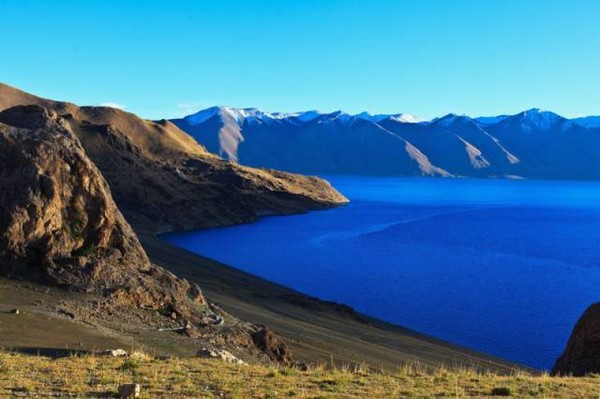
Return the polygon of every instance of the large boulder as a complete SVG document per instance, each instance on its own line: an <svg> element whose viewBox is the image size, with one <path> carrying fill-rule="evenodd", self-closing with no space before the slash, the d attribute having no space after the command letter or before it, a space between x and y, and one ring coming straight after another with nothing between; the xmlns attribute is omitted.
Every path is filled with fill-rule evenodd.
<svg viewBox="0 0 600 399"><path fill-rule="evenodd" d="M584 313L576 324L567 345L565 350L556 362L552 371L553 374L570 375L580 376L591 373L600 373L600 302L590 306Z"/></svg>
<svg viewBox="0 0 600 399"><path fill-rule="evenodd" d="M284 364L289 365L293 364L293 360L291 352L287 346L279 336L265 326L260 326L259 329L251 334L252 339L255 345L262 351L272 360Z"/></svg>
<svg viewBox="0 0 600 399"><path fill-rule="evenodd" d="M112 299L117 304L157 309L172 308L181 316L193 320L196 316L196 308L206 305L199 288L150 263L137 237L116 206L108 185L93 162L89 159L80 142L71 130L69 123L54 112L36 105L16 107L0 112L0 275L49 283L73 290L96 293Z"/></svg>

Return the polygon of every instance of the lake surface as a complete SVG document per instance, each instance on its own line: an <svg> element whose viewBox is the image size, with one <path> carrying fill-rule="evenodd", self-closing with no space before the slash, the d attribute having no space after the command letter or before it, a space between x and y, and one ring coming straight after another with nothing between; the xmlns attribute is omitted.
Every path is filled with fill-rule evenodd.
<svg viewBox="0 0 600 399"><path fill-rule="evenodd" d="M467 347L535 367L549 369L562 351L577 319L588 305L600 300L600 184L589 182L332 177L331 183L352 201L348 206L301 215L265 218L253 224L194 232L164 234L162 239L251 273L321 298L351 305L361 312Z"/></svg>

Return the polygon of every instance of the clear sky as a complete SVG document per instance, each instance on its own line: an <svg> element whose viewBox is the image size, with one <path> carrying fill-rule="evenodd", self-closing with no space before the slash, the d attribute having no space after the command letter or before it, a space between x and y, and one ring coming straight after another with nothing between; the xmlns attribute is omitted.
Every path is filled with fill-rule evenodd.
<svg viewBox="0 0 600 399"><path fill-rule="evenodd" d="M472 115L513 113L536 106L570 116L600 113L600 1L596 0L317 0L279 1L123 0L1 0L0 5L0 81L43 96L83 104L117 103L144 117L153 119L181 116L212 105L257 107L270 111L295 111L308 109L383 112L407 112L430 118L451 112Z"/></svg>

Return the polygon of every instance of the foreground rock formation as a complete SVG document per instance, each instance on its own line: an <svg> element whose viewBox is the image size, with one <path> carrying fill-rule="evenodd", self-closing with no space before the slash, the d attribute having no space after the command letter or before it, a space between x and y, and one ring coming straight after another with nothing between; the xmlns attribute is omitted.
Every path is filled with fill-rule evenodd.
<svg viewBox="0 0 600 399"><path fill-rule="evenodd" d="M600 373L600 303L596 303L589 307L581 317L575 326L566 348L564 352L556 362L552 371L553 374L571 374L576 376L580 376L591 373Z"/></svg>
<svg viewBox="0 0 600 399"><path fill-rule="evenodd" d="M209 153L192 138L168 121L152 122L143 120L130 113L108 107L79 107L73 104L42 99L0 83L0 110L17 105L39 105L54 111L66 121L92 161L96 164L109 184L116 203L132 225L147 227L151 230L191 229L249 222L263 215L295 213L332 206L348 201L325 181L320 179L275 171L243 167L223 160Z"/></svg>
<svg viewBox="0 0 600 399"><path fill-rule="evenodd" d="M197 321L199 316L198 308L206 305L200 289L151 264L133 231L113 201L109 187L97 168L87 156L79 141L72 132L68 123L54 112L35 105L10 108L0 113L0 273L10 277L47 282L74 290L94 293L112 298L114 304L155 309L171 308L181 317Z"/></svg>

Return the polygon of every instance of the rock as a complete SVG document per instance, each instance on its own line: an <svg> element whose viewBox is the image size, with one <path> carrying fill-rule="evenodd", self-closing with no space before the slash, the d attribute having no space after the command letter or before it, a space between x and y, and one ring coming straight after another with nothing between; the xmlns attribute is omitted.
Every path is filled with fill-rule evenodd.
<svg viewBox="0 0 600 399"><path fill-rule="evenodd" d="M0 113L0 275L56 285L73 290L98 294L110 298L114 306L159 309L168 307L194 324L200 324L202 316L199 308L206 303L199 288L163 269L151 264L136 235L115 204L109 186L96 166L89 158L67 121L54 112L36 105L13 107Z"/></svg>
<svg viewBox="0 0 600 399"><path fill-rule="evenodd" d="M252 333L252 339L256 347L269 356L270 359L286 365L291 365L293 362L291 352L281 338L266 327L263 327Z"/></svg>
<svg viewBox="0 0 600 399"><path fill-rule="evenodd" d="M118 391L119 398L139 398L141 393L141 388L140 384L124 384L119 386Z"/></svg>
<svg viewBox="0 0 600 399"><path fill-rule="evenodd" d="M590 306L583 314L575 326L563 354L558 358L552 370L552 374L582 376L591 373L600 373L600 302Z"/></svg>
<svg viewBox="0 0 600 399"><path fill-rule="evenodd" d="M294 367L299 370L302 371L308 371L309 367L308 363L307 363L304 361L297 361L294 363Z"/></svg>
<svg viewBox="0 0 600 399"><path fill-rule="evenodd" d="M18 315L20 314L20 309L16 308L14 310L13 308L10 312L13 314Z"/></svg>
<svg viewBox="0 0 600 399"><path fill-rule="evenodd" d="M231 353L225 350L219 349L213 349L203 348L198 352L198 356L205 358L209 358L220 359L228 363L240 365L245 365L246 363L240 359L239 359Z"/></svg>
<svg viewBox="0 0 600 399"><path fill-rule="evenodd" d="M225 321L223 317L213 313L211 313L205 315L202 320L201 325L206 326L219 326L223 325Z"/></svg>
<svg viewBox="0 0 600 399"><path fill-rule="evenodd" d="M101 352L101 355L116 357L124 357L128 356L128 352L122 349L110 349Z"/></svg>
<svg viewBox="0 0 600 399"><path fill-rule="evenodd" d="M184 326L181 329L184 335L185 335L191 338L197 338L201 336L200 330L190 323L190 322L186 321Z"/></svg>
<svg viewBox="0 0 600 399"><path fill-rule="evenodd" d="M60 309L59 308L58 313L67 317L71 319L75 319L76 317L75 313L72 312L68 310L64 309Z"/></svg>

